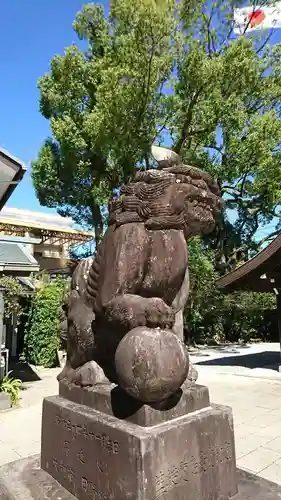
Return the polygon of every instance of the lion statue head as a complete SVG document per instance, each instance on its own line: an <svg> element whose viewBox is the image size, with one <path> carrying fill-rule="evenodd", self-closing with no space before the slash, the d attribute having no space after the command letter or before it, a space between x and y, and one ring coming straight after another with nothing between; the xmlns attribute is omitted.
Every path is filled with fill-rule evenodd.
<svg viewBox="0 0 281 500"><path fill-rule="evenodd" d="M179 156L174 153L168 159L158 160L159 168L137 172L133 181L121 187L119 196L111 201L109 205L109 225L119 226L131 222L142 222L149 230L166 229L176 229L183 230L186 238L197 235L203 235L208 234L214 230L221 210L222 202L218 185L209 174L191 166L185 165L179 161Z"/></svg>

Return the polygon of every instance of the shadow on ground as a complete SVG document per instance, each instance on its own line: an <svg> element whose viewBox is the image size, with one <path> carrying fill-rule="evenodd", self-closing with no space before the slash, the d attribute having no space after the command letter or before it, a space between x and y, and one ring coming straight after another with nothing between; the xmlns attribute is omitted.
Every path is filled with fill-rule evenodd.
<svg viewBox="0 0 281 500"><path fill-rule="evenodd" d="M198 357L209 357L210 355L210 350L214 352L221 352L225 354L238 353L243 349L248 349L250 345L246 344L232 344L230 345L223 345L205 346L201 346L197 348L195 347L190 347L190 354L195 355Z"/></svg>
<svg viewBox="0 0 281 500"><path fill-rule="evenodd" d="M275 352L266 351L252 354L245 354L233 356L229 356L225 357L207 360L196 362L196 365L228 366L239 366L252 369L260 368L264 368L279 371L280 359L280 352Z"/></svg>
<svg viewBox="0 0 281 500"><path fill-rule="evenodd" d="M23 382L32 382L39 381L41 380L37 373L32 369L28 363L22 361L18 361L16 362L10 362L9 366L9 370L10 372L9 376L20 379Z"/></svg>

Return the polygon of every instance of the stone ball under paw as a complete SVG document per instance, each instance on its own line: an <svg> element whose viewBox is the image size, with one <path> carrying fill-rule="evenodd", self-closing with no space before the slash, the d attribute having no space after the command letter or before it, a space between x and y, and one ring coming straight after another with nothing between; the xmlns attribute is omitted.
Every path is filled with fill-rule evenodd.
<svg viewBox="0 0 281 500"><path fill-rule="evenodd" d="M119 385L129 394L135 398L144 402L156 402L166 399L177 391L181 386L187 377L189 366L188 355L184 345L180 339L170 330L163 330L159 328L151 329L147 327L137 327L129 332L120 342L116 351L115 358L116 373L117 373Z"/></svg>

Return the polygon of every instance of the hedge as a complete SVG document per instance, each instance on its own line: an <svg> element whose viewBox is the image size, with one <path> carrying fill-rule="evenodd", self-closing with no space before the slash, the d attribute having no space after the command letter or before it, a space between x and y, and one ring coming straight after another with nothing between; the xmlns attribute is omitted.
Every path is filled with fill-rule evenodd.
<svg viewBox="0 0 281 500"><path fill-rule="evenodd" d="M190 295L184 314L186 340L190 343L204 343L213 344L227 342L246 342L254 340L269 341L278 340L276 317L276 298L274 294L246 292L237 292L230 294L224 294L216 286L217 273L215 272L212 252L208 251L199 239L194 239L189 244Z"/></svg>
<svg viewBox="0 0 281 500"><path fill-rule="evenodd" d="M37 292L32 301L28 319L26 326L24 344L24 355L27 362L39 366L43 366L47 368L57 366L58 362L57 351L60 345L59 330L60 326L58 314L60 308L64 297L65 282L60 279L43 287Z"/></svg>

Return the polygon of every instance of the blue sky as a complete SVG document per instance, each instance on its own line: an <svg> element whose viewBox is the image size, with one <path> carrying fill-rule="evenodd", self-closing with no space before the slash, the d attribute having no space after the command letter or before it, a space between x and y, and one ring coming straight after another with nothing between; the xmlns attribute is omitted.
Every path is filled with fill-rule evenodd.
<svg viewBox="0 0 281 500"><path fill-rule="evenodd" d="M28 208L32 210L55 211L45 207L41 207L35 195L30 177L30 161L36 158L38 152L44 140L50 133L48 121L43 118L39 111L39 93L37 89L37 79L48 71L50 59L56 54L63 53L64 48L72 43L79 43L71 26L76 14L82 7L85 2L78 0L1 0L0 61L1 61L0 100L1 117L0 124L0 146L21 159L29 166L28 171L23 180L16 188L7 205L19 208ZM281 40L281 30L276 30L272 39L273 44ZM269 228L260 228L260 234L267 233ZM108 0L104 0L104 6L108 9Z"/></svg>
<svg viewBox="0 0 281 500"><path fill-rule="evenodd" d="M0 146L19 158L29 165L31 160L35 159L43 141L50 134L48 121L43 118L39 112L37 82L38 78L48 71L49 63L52 57L56 54L63 53L64 48L74 42L78 41L72 27L76 12L80 10L85 2L77 0L1 0L0 58L1 64L0 93ZM45 207L41 207L35 195L32 185L29 169L22 182L16 188L7 205L19 208L27 208L32 210L51 211Z"/></svg>

